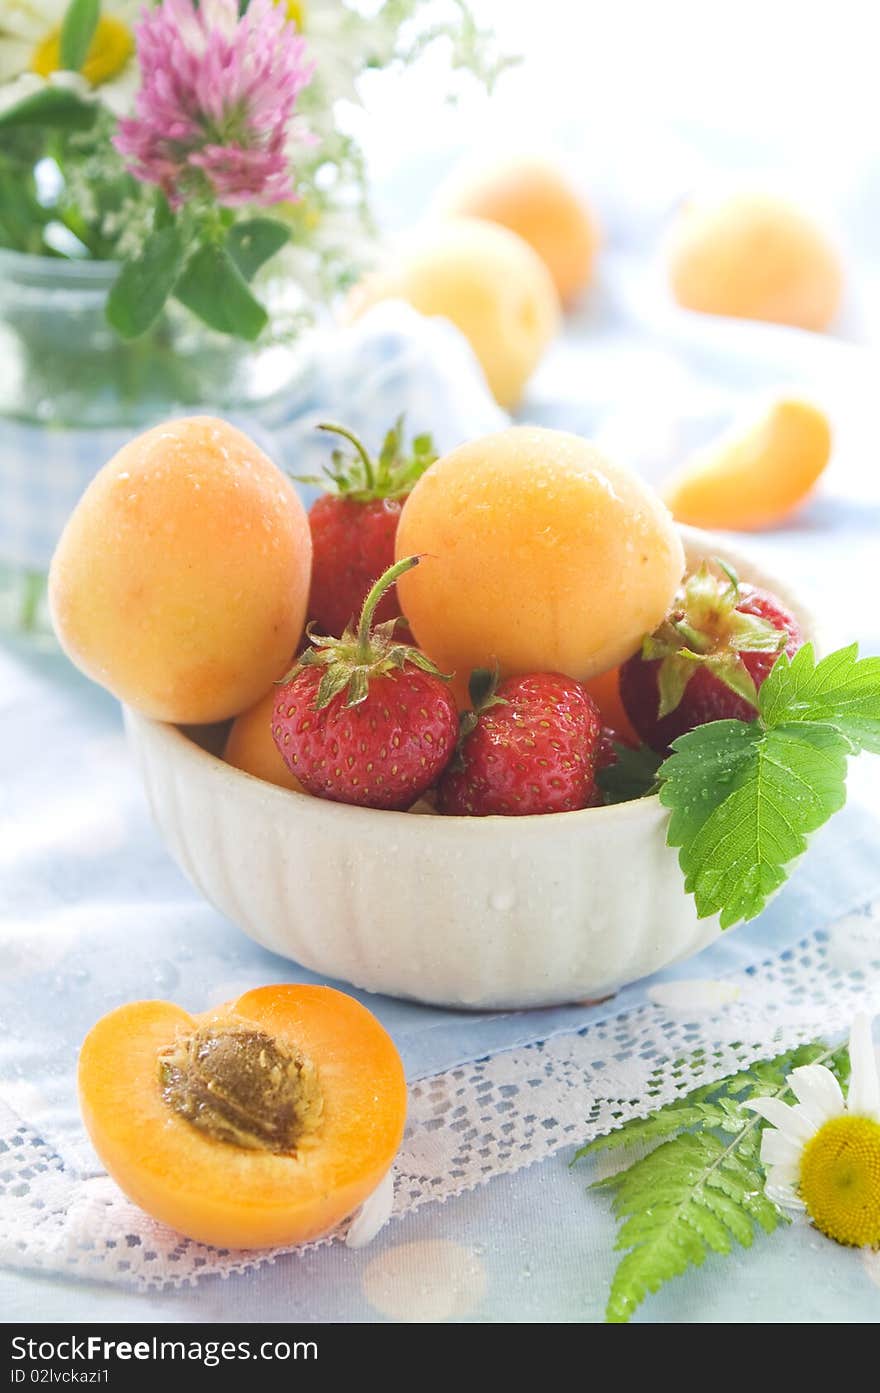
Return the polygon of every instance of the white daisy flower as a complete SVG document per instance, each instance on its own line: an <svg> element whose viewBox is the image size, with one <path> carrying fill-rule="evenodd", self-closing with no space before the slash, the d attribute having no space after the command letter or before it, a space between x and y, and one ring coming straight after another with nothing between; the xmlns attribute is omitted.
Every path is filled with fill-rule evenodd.
<svg viewBox="0 0 880 1393"><path fill-rule="evenodd" d="M10 109L42 89L47 85L67 88L85 100L91 93L89 86L80 75L69 72L53 73L46 81L31 73L23 73L11 81L0 86L0 112Z"/></svg>
<svg viewBox="0 0 880 1393"><path fill-rule="evenodd" d="M0 84L10 84L22 78L49 80L60 71L60 31L69 0L4 0L0 13ZM100 17L82 71L83 77L101 101L115 114L122 114L129 109L138 81L133 30L143 0L103 0Z"/></svg>
<svg viewBox="0 0 880 1393"><path fill-rule="evenodd" d="M880 1076L869 1017L861 1013L853 1022L849 1047L851 1075L846 1099L834 1074L824 1065L813 1064L794 1069L786 1080L798 1101L790 1106L778 1098L758 1098L748 1105L772 1124L762 1134L761 1159L767 1170L767 1196L782 1206L805 1211L818 1229L840 1243L861 1247L880 1245Z"/></svg>

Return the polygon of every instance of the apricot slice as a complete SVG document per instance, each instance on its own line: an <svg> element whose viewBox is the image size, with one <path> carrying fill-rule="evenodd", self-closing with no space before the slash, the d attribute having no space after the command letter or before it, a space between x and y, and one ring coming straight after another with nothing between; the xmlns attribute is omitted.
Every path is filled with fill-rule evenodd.
<svg viewBox="0 0 880 1393"><path fill-rule="evenodd" d="M292 484L249 438L223 420L200 417L166 422L129 441L95 476L67 523L50 566L49 595L55 630L63 648L77 666L129 705L156 719L181 723L220 722L251 706L288 667L303 629L310 580L311 540L307 516Z"/></svg>
<svg viewBox="0 0 880 1393"><path fill-rule="evenodd" d="M251 708L237 717L229 732L223 753L224 761L260 779L303 794L305 789L287 767L276 746L272 734L272 719L278 688L274 686Z"/></svg>
<svg viewBox="0 0 880 1393"><path fill-rule="evenodd" d="M707 313L788 324L812 330L825 330L837 311L842 293L842 273L838 255L823 233L803 212L779 197L761 193L738 193L715 199L698 199L683 206L672 228L668 244L669 275L674 296L682 306Z"/></svg>
<svg viewBox="0 0 880 1393"><path fill-rule="evenodd" d="M195 1240L226 1247L258 1248L302 1243L326 1233L361 1205L386 1176L402 1139L406 1110L406 1089L402 1063L393 1042L373 1015L353 998L328 987L281 984L248 991L236 1001L195 1017L168 1001L141 1001L119 1007L102 1018L90 1031L80 1053L78 1085L82 1118L101 1161L125 1194L151 1216Z"/></svg>
<svg viewBox="0 0 880 1393"><path fill-rule="evenodd" d="M424 315L449 319L469 341L497 401L505 408L513 407L559 325L559 300L546 265L526 242L508 229L474 218L454 218L426 229L403 248L395 265L373 275L356 287L349 305L354 318L378 302L391 298L403 299Z"/></svg>
<svg viewBox="0 0 880 1393"><path fill-rule="evenodd" d="M402 509L396 540L398 556L422 553L426 561L398 581L400 600L420 647L447 673L461 675L497 662L503 675L556 671L584 681L604 672L633 653L664 617L685 569L682 544L666 506L635 473L608 460L588 441L564 432L534 427L514 427L464 444L433 464L417 483Z"/></svg>
<svg viewBox="0 0 880 1393"><path fill-rule="evenodd" d="M789 398L774 402L759 420L746 429L738 427L694 455L667 483L662 494L678 521L700 527L739 530L755 530L780 523L806 499L829 462L832 440L829 422L820 409L801 399Z"/></svg>
<svg viewBox="0 0 880 1393"><path fill-rule="evenodd" d="M560 171L551 162L535 157L517 156L456 169L437 197L438 210L445 214L480 218L502 225L523 238L545 262L563 303L570 303L590 282L599 239L598 229L593 216Z"/></svg>

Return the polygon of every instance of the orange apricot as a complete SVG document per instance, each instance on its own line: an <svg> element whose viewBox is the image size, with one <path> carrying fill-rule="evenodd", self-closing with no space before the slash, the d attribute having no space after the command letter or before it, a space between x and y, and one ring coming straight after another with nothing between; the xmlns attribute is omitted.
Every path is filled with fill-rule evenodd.
<svg viewBox="0 0 880 1393"><path fill-rule="evenodd" d="M96 474L67 523L50 566L49 594L54 626L63 649L84 672L134 708L156 719L182 723L219 722L250 707L288 667L303 629L310 580L311 540L307 517L292 483L247 436L220 419L200 417L167 422L131 440Z"/></svg>
<svg viewBox="0 0 880 1393"><path fill-rule="evenodd" d="M432 225L403 247L395 264L369 277L356 288L350 300L350 312L355 318L376 303L390 298L403 299L423 315L443 317L451 321L469 341L498 403L507 408L515 406L527 381L559 326L559 300L547 268L530 246L510 230L476 218L455 218Z"/></svg>
<svg viewBox="0 0 880 1393"><path fill-rule="evenodd" d="M642 743L625 710L619 690L619 667L615 667L589 680L585 685L599 709L603 724L609 727L625 742L637 746Z"/></svg>
<svg viewBox="0 0 880 1393"><path fill-rule="evenodd" d="M781 323L812 330L825 330L837 311L842 293L842 271L837 253L824 234L804 213L781 198L763 193L740 194L685 204L672 228L668 246L669 275L674 296L682 306L706 313Z"/></svg>
<svg viewBox="0 0 880 1393"><path fill-rule="evenodd" d="M117 1008L99 1020L86 1037L79 1059L78 1087L83 1120L102 1163L126 1195L149 1215L197 1241L228 1247L254 1248L298 1244L324 1235L363 1203L387 1174L402 1139L406 1110L406 1088L402 1064L393 1042L374 1016L353 998L326 986L278 985L251 990L235 1001L195 1017L168 1001L140 1001Z"/></svg>
<svg viewBox="0 0 880 1393"><path fill-rule="evenodd" d="M276 746L272 734L272 717L278 689L274 686L251 708L237 717L229 731L222 757L227 763L263 780L300 793L306 793L300 783L287 767Z"/></svg>
<svg viewBox="0 0 880 1393"><path fill-rule="evenodd" d="M456 170L438 194L438 210L444 214L481 218L508 228L526 241L545 262L564 305L572 302L591 280L599 239L598 227L586 204L579 198L562 173L550 162L539 158L518 156Z"/></svg>
<svg viewBox="0 0 880 1393"><path fill-rule="evenodd" d="M772 404L759 419L745 429L739 426L691 457L667 483L662 494L678 521L701 527L737 530L755 530L781 523L807 498L829 461L832 441L829 422L823 412L808 402L787 397Z"/></svg>
<svg viewBox="0 0 880 1393"><path fill-rule="evenodd" d="M464 444L434 463L417 483L401 511L396 543L398 556L423 553L425 561L398 581L400 600L420 647L447 673L461 675L497 662L503 675L554 670L585 681L628 658L665 615L685 568L682 544L665 505L636 474L608 460L588 441L564 432L534 427L514 427Z"/></svg>

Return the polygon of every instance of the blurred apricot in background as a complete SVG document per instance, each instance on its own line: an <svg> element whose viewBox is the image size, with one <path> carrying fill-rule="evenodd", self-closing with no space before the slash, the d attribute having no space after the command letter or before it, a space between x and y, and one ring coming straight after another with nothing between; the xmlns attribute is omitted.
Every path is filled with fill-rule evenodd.
<svg viewBox="0 0 880 1393"><path fill-rule="evenodd" d="M459 166L441 188L437 200L437 209L441 214L477 217L506 227L529 243L548 268L562 303L570 305L591 282L600 238L599 227L592 213L554 163L539 157L509 156Z"/></svg>
<svg viewBox="0 0 880 1393"><path fill-rule="evenodd" d="M844 281L839 256L823 232L808 216L782 198L758 192L732 194L718 198L690 200L681 208L670 231L667 253L670 283L675 300L684 307L706 313L780 323L811 330L825 330L838 311Z"/></svg>
<svg viewBox="0 0 880 1393"><path fill-rule="evenodd" d="M451 218L421 227L400 249L395 260L360 283L352 293L348 310L354 319L381 300L402 299L424 315L447 318L467 337L498 403L505 408L513 408L560 324L559 300L549 271L527 242L507 229L476 218Z"/></svg>

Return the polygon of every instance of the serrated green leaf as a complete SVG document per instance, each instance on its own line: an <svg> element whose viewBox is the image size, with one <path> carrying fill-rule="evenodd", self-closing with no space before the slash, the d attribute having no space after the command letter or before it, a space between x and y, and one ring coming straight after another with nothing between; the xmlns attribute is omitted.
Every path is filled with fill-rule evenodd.
<svg viewBox="0 0 880 1393"><path fill-rule="evenodd" d="M845 804L846 760L852 749L847 738L831 726L802 724L763 731L759 725L724 722L697 728L676 744L660 799L673 810L668 833L669 844L680 848L679 859L688 892L693 893L700 918L719 913L722 929L756 916L787 877L787 869L806 849L808 836ZM739 731L722 738L713 726L739 725Z"/></svg>
<svg viewBox="0 0 880 1393"><path fill-rule="evenodd" d="M269 320L266 311L253 294L226 248L213 242L202 245L189 260L174 289L176 298L207 324L220 332L252 341L258 337Z"/></svg>
<svg viewBox="0 0 880 1393"><path fill-rule="evenodd" d="M106 315L109 323L124 339L132 339L142 334L156 321L173 289L181 268L183 256L183 245L177 226L170 225L150 234L137 257L124 262L108 296Z"/></svg>
<svg viewBox="0 0 880 1393"><path fill-rule="evenodd" d="M276 219L261 217L236 223L230 228L226 238L226 248L245 281L250 281L261 267L277 253L290 239L290 227Z"/></svg>
<svg viewBox="0 0 880 1393"><path fill-rule="evenodd" d="M673 745L673 754L659 766L658 776L662 783L660 800L671 812L667 841L671 846L684 846L699 830L708 818L733 790L738 787L753 767L756 746L764 734L757 724L726 720L706 724L677 739Z"/></svg>
<svg viewBox="0 0 880 1393"><path fill-rule="evenodd" d="M776 663L761 688L759 696L759 712L764 723L768 728L800 722L832 724L850 739L854 747L880 753L880 657L858 658L858 644L834 651L816 664L812 644L806 644L790 659L784 655Z"/></svg>
<svg viewBox="0 0 880 1393"><path fill-rule="evenodd" d="M8 129L35 126L44 129L68 131L80 131L89 129L95 123L98 108L94 103L84 100L68 88L47 85L0 113L0 129Z"/></svg>
<svg viewBox="0 0 880 1393"><path fill-rule="evenodd" d="M64 69L79 72L85 63L100 16L101 0L70 0L61 25L59 45L61 65Z"/></svg>

